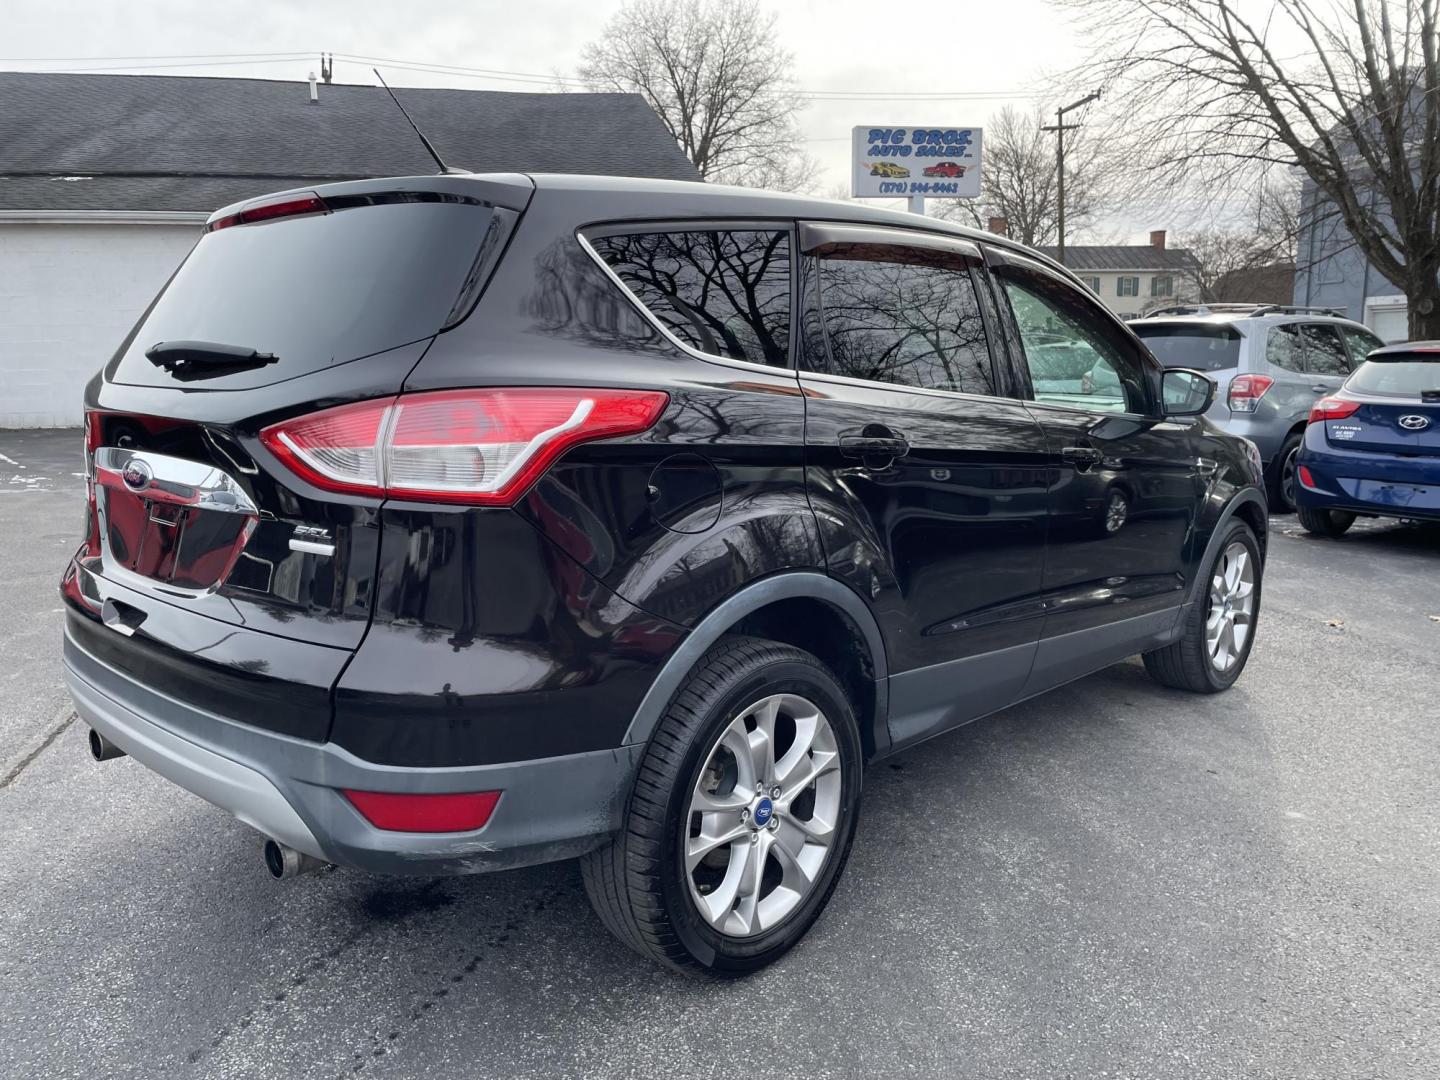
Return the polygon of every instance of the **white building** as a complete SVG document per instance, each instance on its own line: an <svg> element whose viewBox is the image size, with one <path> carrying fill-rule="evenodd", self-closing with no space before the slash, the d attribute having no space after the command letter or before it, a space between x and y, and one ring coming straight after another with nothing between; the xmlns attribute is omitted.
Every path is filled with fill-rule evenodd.
<svg viewBox="0 0 1440 1080"><path fill-rule="evenodd" d="M1165 230L1151 231L1149 245L1066 246L1064 262L1111 310L1122 317L1141 314L1158 307L1197 301L1199 297L1195 274L1196 262L1188 250L1167 248ZM1053 258L1057 256L1057 248L1049 247L1040 249Z"/></svg>

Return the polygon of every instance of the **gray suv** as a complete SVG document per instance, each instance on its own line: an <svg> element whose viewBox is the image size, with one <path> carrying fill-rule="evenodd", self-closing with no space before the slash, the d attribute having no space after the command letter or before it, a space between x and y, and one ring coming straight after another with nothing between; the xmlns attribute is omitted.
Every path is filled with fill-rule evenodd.
<svg viewBox="0 0 1440 1080"><path fill-rule="evenodd" d="M1217 381L1217 396L1206 416L1219 427L1255 442L1263 461L1272 511L1292 512L1295 461L1311 407L1318 398L1335 392L1367 353L1385 344L1371 330L1330 310L1250 304L1219 304L1199 307L1165 309L1129 323L1164 367L1178 366L1203 371Z"/></svg>

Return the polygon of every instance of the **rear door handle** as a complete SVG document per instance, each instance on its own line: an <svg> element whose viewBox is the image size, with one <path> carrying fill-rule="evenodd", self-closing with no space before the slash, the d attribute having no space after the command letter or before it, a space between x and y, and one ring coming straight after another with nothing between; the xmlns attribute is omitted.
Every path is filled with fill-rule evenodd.
<svg viewBox="0 0 1440 1080"><path fill-rule="evenodd" d="M1102 453L1097 449L1086 446L1064 447L1061 452L1062 459L1075 465L1079 471L1084 471L1102 461Z"/></svg>
<svg viewBox="0 0 1440 1080"><path fill-rule="evenodd" d="M1324 385L1312 385L1310 389L1314 392L1324 394L1331 388Z"/></svg>
<svg viewBox="0 0 1440 1080"><path fill-rule="evenodd" d="M838 441L842 455L853 458L892 458L905 456L909 449L909 443L903 437L895 436L886 437L872 436L841 436Z"/></svg>

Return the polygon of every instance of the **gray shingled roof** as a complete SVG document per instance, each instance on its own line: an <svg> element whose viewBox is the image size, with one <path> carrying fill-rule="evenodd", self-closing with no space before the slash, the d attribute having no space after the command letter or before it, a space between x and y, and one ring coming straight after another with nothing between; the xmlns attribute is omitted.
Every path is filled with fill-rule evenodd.
<svg viewBox="0 0 1440 1080"><path fill-rule="evenodd" d="M1137 271L1186 270L1193 269L1196 263L1189 251L1184 249L1158 248L1148 245L1116 245L1078 246L1066 245L1064 263L1066 267L1075 272L1133 270ZM1057 247L1041 247L1041 251L1053 258L1057 258Z"/></svg>
<svg viewBox="0 0 1440 1080"><path fill-rule="evenodd" d="M319 181L432 173L437 169L385 91L378 86L320 84L318 104L311 104L306 82L160 76L0 73L0 210L112 209L209 211L245 197ZM642 97L629 94L575 94L397 88L397 94L449 165L482 171L587 173L698 180L698 174Z"/></svg>

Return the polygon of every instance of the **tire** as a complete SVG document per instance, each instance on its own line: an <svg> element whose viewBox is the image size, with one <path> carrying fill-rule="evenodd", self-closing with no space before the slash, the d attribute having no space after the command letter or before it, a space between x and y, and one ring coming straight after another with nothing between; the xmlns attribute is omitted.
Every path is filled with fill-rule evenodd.
<svg viewBox="0 0 1440 1080"><path fill-rule="evenodd" d="M1310 533L1331 538L1337 538L1343 535L1353 524L1357 516L1350 512L1311 508L1299 505L1296 509L1298 521Z"/></svg>
<svg viewBox="0 0 1440 1080"><path fill-rule="evenodd" d="M1295 512L1297 508L1294 492L1296 460L1301 446L1302 435L1297 432L1287 437L1277 455L1269 489L1269 504L1272 513L1288 513Z"/></svg>
<svg viewBox="0 0 1440 1080"><path fill-rule="evenodd" d="M1167 647L1144 654L1143 661L1150 676L1163 685L1199 693L1218 693L1233 685L1248 661L1260 615L1263 565L1253 531L1244 522L1234 521L1227 525L1216 555L1204 569L1204 598L1186 614L1180 639ZM1237 567L1237 578L1242 577L1244 563L1234 557L1243 550L1250 572L1249 604L1244 613L1243 641L1237 642L1243 598L1233 597L1218 617L1220 657L1212 646L1212 619L1219 597L1226 589L1217 586L1217 576L1228 582L1228 568ZM1224 625L1231 622L1230 648L1224 648Z"/></svg>
<svg viewBox="0 0 1440 1080"><path fill-rule="evenodd" d="M802 938L827 904L847 860L858 816L863 758L853 707L837 680L814 656L790 645L738 635L722 639L699 660L663 716L641 762L621 828L610 843L582 859L583 884L595 910L611 933L640 954L695 977L737 977L759 970L782 956ZM783 771L774 767L763 792L741 810L739 800L751 799L748 777L763 771L763 753L745 765L728 747L765 745L752 734L766 729L763 715L774 702L768 721L781 765L791 761L790 776L798 785L796 768L823 771L797 799L793 789L771 803L771 784L784 783ZM703 827L710 837L737 835L688 867L686 853L714 843L695 830ZM812 734L811 750L790 754L803 724ZM823 833L832 821L822 855L805 830ZM699 800L726 806L711 813L694 810ZM752 889L748 868L760 866L764 874ZM782 891L779 879L797 885Z"/></svg>

